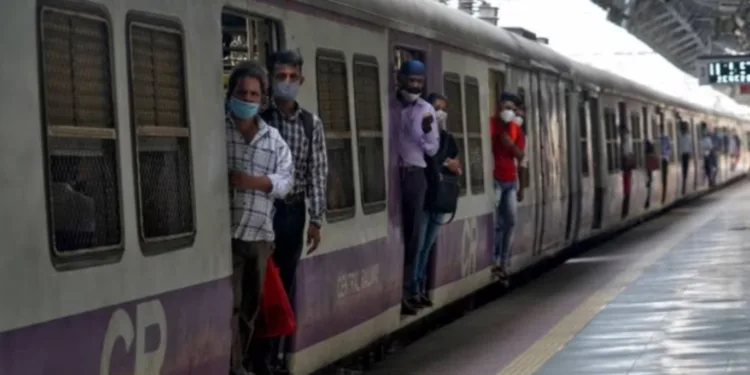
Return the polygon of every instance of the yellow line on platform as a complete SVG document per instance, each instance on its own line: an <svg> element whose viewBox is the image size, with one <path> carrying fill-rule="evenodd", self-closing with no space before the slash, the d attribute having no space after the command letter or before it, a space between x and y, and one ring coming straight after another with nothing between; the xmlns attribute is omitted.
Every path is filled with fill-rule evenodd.
<svg viewBox="0 0 750 375"><path fill-rule="evenodd" d="M562 319L554 327L500 371L496 375L532 375L537 371L561 349L597 315L605 306L605 305L642 274L644 270L664 256L694 231L715 218L717 212L712 209L710 215L702 215L694 222L688 222L686 228L674 233L668 238L662 241L659 249L645 255L634 264L616 276L611 282L595 292L577 308Z"/></svg>

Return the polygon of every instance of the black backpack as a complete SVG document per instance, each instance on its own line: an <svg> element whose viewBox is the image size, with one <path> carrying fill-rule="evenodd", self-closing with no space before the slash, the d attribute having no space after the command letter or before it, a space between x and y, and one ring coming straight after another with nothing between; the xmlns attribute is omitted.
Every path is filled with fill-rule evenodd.
<svg viewBox="0 0 750 375"><path fill-rule="evenodd" d="M453 173L441 164L445 159L449 142L456 142L448 132L441 131L440 138L440 148L437 154L433 158L426 157L427 167L425 170L428 186L425 198L425 210L429 212L441 214L451 214L451 217L445 222L436 224L443 225L452 222L455 217L460 190L459 176Z"/></svg>
<svg viewBox="0 0 750 375"><path fill-rule="evenodd" d="M312 113L308 111L303 108L300 108L300 114L304 129L305 134L308 141L308 148L307 159L308 165L311 161L312 157L312 150L313 128L314 118ZM272 108L268 108L259 115L267 124L276 127L273 125L274 121L274 112L278 110Z"/></svg>

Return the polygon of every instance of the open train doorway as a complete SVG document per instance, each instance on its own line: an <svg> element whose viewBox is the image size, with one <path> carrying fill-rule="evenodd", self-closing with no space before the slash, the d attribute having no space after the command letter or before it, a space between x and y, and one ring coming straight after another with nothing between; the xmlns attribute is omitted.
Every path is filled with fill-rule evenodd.
<svg viewBox="0 0 750 375"><path fill-rule="evenodd" d="M408 197L419 193L415 190L417 184L407 183L410 178L419 178L418 173L424 173L424 168L415 167L403 160L399 152L401 145L401 137L405 136L401 129L403 107L399 93L398 73L399 69L404 62L415 60L422 62L427 69L421 93L423 100L427 96L433 86L430 80L432 76L431 65L426 59L427 45L409 46L397 45L392 48L392 71L389 98L390 125L391 133L390 141L391 169L390 189L389 216L398 223L401 241L395 246L400 246L403 250L404 261L402 285L401 312L404 316L416 316L420 309L431 305L430 299L428 295L429 285L432 276L431 258L416 257L419 250L420 220L426 219L422 214L424 207Z"/></svg>

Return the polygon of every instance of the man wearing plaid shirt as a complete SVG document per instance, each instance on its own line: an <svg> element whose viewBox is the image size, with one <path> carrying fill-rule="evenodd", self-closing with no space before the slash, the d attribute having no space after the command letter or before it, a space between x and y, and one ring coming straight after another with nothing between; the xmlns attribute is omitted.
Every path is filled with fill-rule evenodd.
<svg viewBox="0 0 750 375"><path fill-rule="evenodd" d="M321 240L320 232L326 211L326 187L328 171L327 156L323 124L320 118L300 106L296 99L299 88L305 81L302 73L303 59L297 52L287 50L274 53L269 60L270 75L272 82L272 100L269 107L261 115L269 124L277 129L289 146L294 160L295 172L294 185L289 195L275 203L274 229L276 233L274 260L278 266L283 283L294 308L294 289L296 268L302 253L306 211L309 216L309 223L305 239L309 254L317 249ZM271 353L278 353L280 348L277 341L271 348ZM282 360L276 372L283 372L285 365ZM306 208L306 198L310 202ZM283 355L287 350L281 350ZM275 362L277 356L271 359Z"/></svg>
<svg viewBox="0 0 750 375"><path fill-rule="evenodd" d="M236 375L245 375L247 363L246 357L253 332L266 270L266 263L273 250L274 232L273 228L274 200L284 198L292 187L294 171L290 149L277 130L264 122L258 115L260 104L266 92L266 74L264 69L256 63L248 62L237 66L230 76L226 96L226 117L225 126L231 191L230 195L234 304L232 324L234 337L232 347L231 372ZM256 372L263 373L265 360L255 355L253 367L260 363Z"/></svg>

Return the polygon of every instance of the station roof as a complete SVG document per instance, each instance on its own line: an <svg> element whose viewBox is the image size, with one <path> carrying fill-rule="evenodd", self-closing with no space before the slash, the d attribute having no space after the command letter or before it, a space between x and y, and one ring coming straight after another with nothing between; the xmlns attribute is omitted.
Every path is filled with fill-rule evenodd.
<svg viewBox="0 0 750 375"><path fill-rule="evenodd" d="M608 20L626 29L680 69L693 76L697 74L695 63L698 56L742 54L750 53L750 40L747 35L750 31L750 0L591 0L596 4L608 11Z"/></svg>

